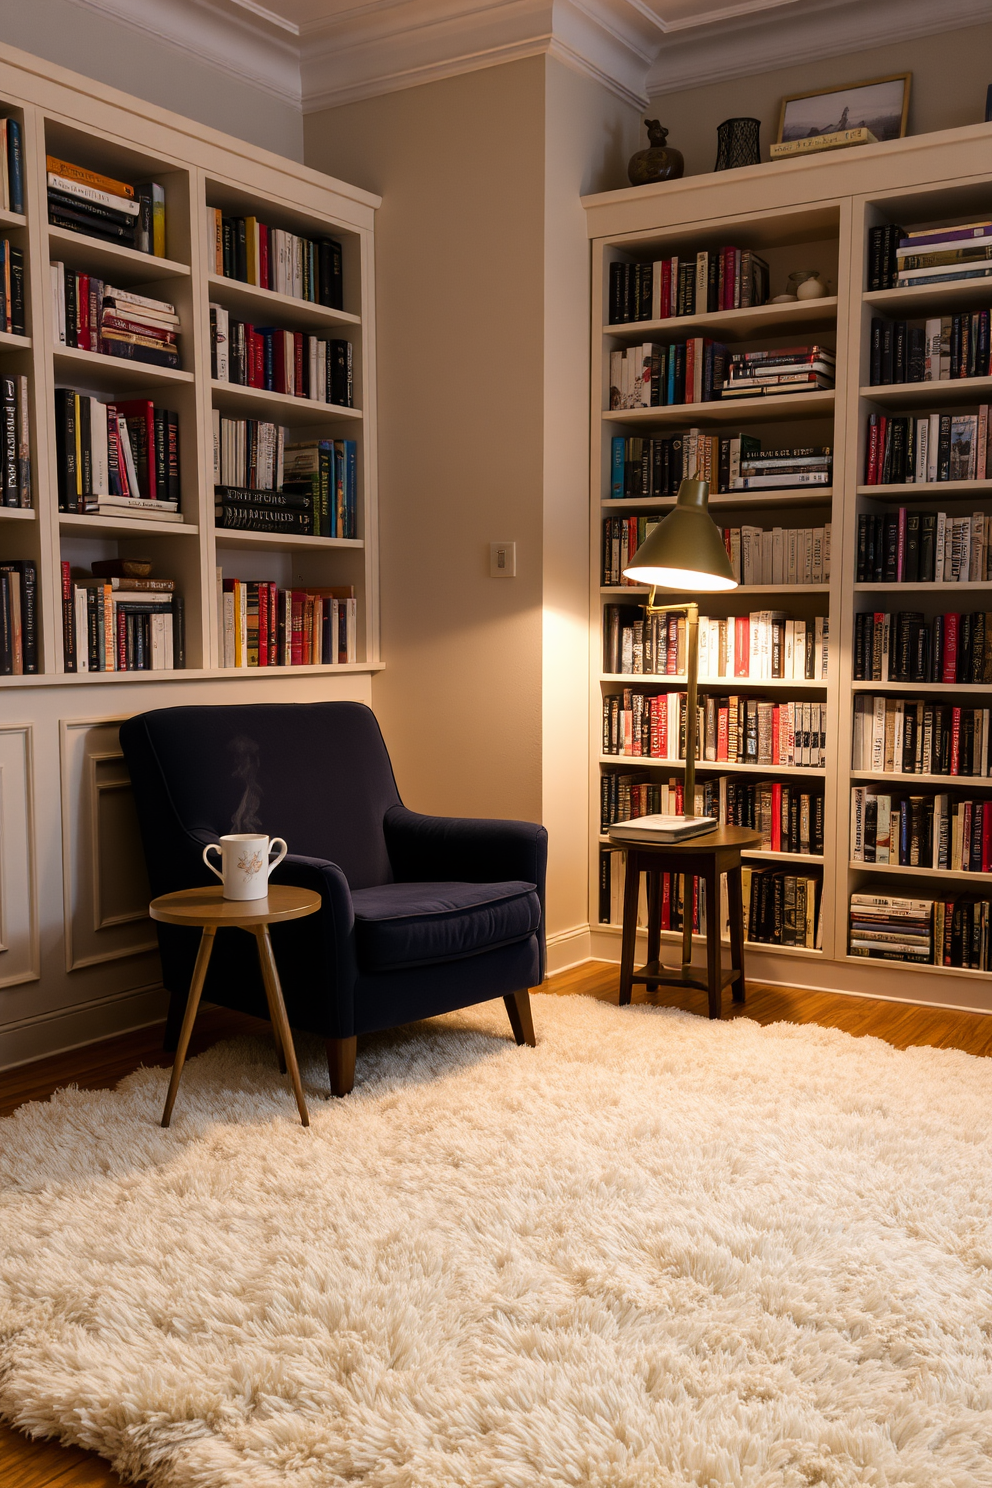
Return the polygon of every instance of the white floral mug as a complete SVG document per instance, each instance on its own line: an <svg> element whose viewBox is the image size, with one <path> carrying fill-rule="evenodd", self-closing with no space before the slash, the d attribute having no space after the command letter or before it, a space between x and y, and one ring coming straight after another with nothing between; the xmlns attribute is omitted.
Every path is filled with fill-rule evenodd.
<svg viewBox="0 0 992 1488"><path fill-rule="evenodd" d="M219 843L210 843L203 850L203 861L222 882L224 899L247 901L265 898L267 894L269 874L285 857L288 849L284 839L277 837L271 839L265 834L243 833L222 836ZM222 868L218 869L208 856L213 852L220 852ZM281 848L276 858L271 861L271 851Z"/></svg>

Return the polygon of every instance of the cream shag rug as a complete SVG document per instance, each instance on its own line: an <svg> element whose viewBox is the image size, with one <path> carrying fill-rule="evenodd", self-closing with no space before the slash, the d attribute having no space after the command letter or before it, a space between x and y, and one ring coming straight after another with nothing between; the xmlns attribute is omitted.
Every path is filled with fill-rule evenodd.
<svg viewBox="0 0 992 1488"><path fill-rule="evenodd" d="M113 1092L65 1092L0 1124L0 1412L20 1428L98 1450L121 1472L170 1488L454 1488L601 1487L802 1488L992 1486L992 1061L930 1048L899 1052L880 1042L811 1027L708 1021L672 1012L545 996L536 1000L537 1050L512 1045L501 1002L367 1042L354 1097L329 1104L321 1046L303 1046L314 1126L304 1132L269 1046L246 1040L218 1047L187 1066L171 1132L159 1129L167 1072L142 1069Z"/></svg>

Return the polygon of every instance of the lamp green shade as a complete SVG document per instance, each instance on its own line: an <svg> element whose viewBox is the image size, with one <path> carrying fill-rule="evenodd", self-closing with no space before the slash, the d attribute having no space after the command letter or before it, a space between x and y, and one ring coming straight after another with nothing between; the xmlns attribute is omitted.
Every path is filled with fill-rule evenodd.
<svg viewBox="0 0 992 1488"><path fill-rule="evenodd" d="M699 479L684 479L680 485L675 508L656 526L623 570L625 577L641 583L686 593L731 590L738 586L722 536L709 514L708 507L709 483Z"/></svg>

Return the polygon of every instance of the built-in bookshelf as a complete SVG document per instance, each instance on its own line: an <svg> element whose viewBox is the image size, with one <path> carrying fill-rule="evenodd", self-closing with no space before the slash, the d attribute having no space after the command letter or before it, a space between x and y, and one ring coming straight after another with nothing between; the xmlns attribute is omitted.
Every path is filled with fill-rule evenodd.
<svg viewBox="0 0 992 1488"><path fill-rule="evenodd" d="M987 716L992 700L985 646L992 480L988 459L992 277L872 289L872 230L889 225L913 233L992 219L991 126L978 125L787 165L782 162L584 199L593 249L591 522L592 625L590 918L593 953L617 960L620 929L603 868L606 777L622 771L624 809L677 809L683 766L679 758L651 758L651 724L685 680L674 659L645 676L636 622L647 591L620 578L624 555L672 505L675 476L656 496L637 484L662 465L652 446L632 475L618 463L617 436L644 441L626 453L638 460L650 440L751 438L763 450L831 446L833 467L818 487L743 489L712 464L711 515L729 534L751 530L750 581L731 593L699 597L711 629L698 684L703 728L696 783L700 803L765 831L787 788L820 792L817 850L786 855L780 829L745 861L817 881L819 923L815 946L752 944L748 974L781 982L992 1008L991 960L992 803ZM648 386L652 346L711 339L720 356L814 346L833 353L833 384L724 401L724 397L623 408L613 390L619 349L643 348ZM827 675L798 679L778 664L763 678L711 660L713 644L756 613L777 622L826 620L829 638ZM727 244L767 263L770 297L784 293L791 270L817 267L829 286L823 299L715 309L714 275L729 275ZM706 756L706 722L747 700L763 709L765 744L760 765ZM812 701L824 710L824 758L817 771L798 768L769 743L769 720ZM657 266L688 262L685 313L616 323L624 307L664 304ZM829 531L830 566L814 575L782 564L789 529ZM875 959L876 946L893 944L894 932L853 896L906 900L907 960ZM934 902L932 939L954 946L953 965L926 964L914 916L921 900ZM617 607L628 613L627 660L617 667ZM616 757L624 726L638 757ZM674 352L653 353L662 373ZM742 809L739 786L755 782Z"/></svg>

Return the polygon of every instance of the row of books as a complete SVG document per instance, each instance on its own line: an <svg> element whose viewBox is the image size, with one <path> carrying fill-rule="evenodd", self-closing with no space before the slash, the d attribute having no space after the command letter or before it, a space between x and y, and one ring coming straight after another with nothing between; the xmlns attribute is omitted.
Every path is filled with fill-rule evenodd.
<svg viewBox="0 0 992 1488"><path fill-rule="evenodd" d="M228 216L219 208L208 208L208 249L215 274L334 309L343 308L342 248L340 241L324 236L313 239L262 223L254 216Z"/></svg>
<svg viewBox="0 0 992 1488"><path fill-rule="evenodd" d="M216 407L212 412L213 456L213 480L215 484L265 492L280 491L283 482L286 429L270 420L224 418Z"/></svg>
<svg viewBox="0 0 992 1488"><path fill-rule="evenodd" d="M992 222L986 220L960 226L929 228L901 234L895 254L896 266L895 287L906 287L938 282L953 283L992 275Z"/></svg>
<svg viewBox="0 0 992 1488"><path fill-rule="evenodd" d="M224 307L211 304L210 309L211 339L211 375L215 380L346 407L353 407L354 383L352 343L346 340L331 340L273 327L258 327L232 319Z"/></svg>
<svg viewBox="0 0 992 1488"><path fill-rule="evenodd" d="M828 583L830 570L830 523L820 527L764 529L752 526L723 528L723 536L735 579L745 585ZM660 518L652 516L605 517L603 528L603 560L602 581L607 587L637 582L623 578L623 570Z"/></svg>
<svg viewBox="0 0 992 1488"><path fill-rule="evenodd" d="M617 410L708 402L720 399L727 365L727 347L699 336L670 346L649 343L610 352L610 409Z"/></svg>
<svg viewBox="0 0 992 1488"><path fill-rule="evenodd" d="M63 662L66 672L160 671L185 668L184 602L173 580L118 574L73 576L69 562L62 561Z"/></svg>
<svg viewBox="0 0 992 1488"><path fill-rule="evenodd" d="M701 680L750 679L823 680L827 674L829 642L829 618L796 619L778 612L765 611L734 617L699 617L698 674ZM640 607L612 605L604 607L604 671L609 675L686 676L687 617L674 614L645 616Z"/></svg>
<svg viewBox="0 0 992 1488"><path fill-rule="evenodd" d="M835 353L819 344L755 352L737 352L730 355L724 380L719 395L722 400L766 395L771 396L833 388L835 380Z"/></svg>
<svg viewBox="0 0 992 1488"><path fill-rule="evenodd" d="M867 427L865 483L869 485L914 484L930 481L967 481L988 479L989 404L982 404L974 414L938 414L896 417L873 413L869 415Z"/></svg>
<svg viewBox="0 0 992 1488"><path fill-rule="evenodd" d="M992 684L992 612L946 613L927 618L921 611L860 612L855 615L854 655L854 680L979 685Z"/></svg>
<svg viewBox="0 0 992 1488"><path fill-rule="evenodd" d="M681 479L697 474L710 482L711 488L721 493L806 486L829 487L832 477L832 450L829 446L774 447L762 452L760 438L739 432L711 436L694 427L683 433L662 437L612 437L611 445L610 498L616 500L676 495Z"/></svg>
<svg viewBox="0 0 992 1488"><path fill-rule="evenodd" d="M745 939L753 943L816 949L822 948L821 879L817 874L793 874L775 867L743 867L742 874L743 918Z"/></svg>
<svg viewBox="0 0 992 1488"><path fill-rule="evenodd" d="M0 376L0 481L2 485L2 506L7 507L30 508L32 503L29 403L28 381L25 374Z"/></svg>
<svg viewBox="0 0 992 1488"><path fill-rule="evenodd" d="M179 523L184 520L179 511L180 492L179 419L176 412L156 407L148 398L106 403L94 396L62 388L55 390L55 416L58 494L58 509L63 512L122 516Z"/></svg>
<svg viewBox="0 0 992 1488"><path fill-rule="evenodd" d="M751 250L728 246L717 250L703 251L680 258L676 256L648 263L614 262L610 267L608 316L611 325L751 307L766 303L769 293L769 274L767 262Z"/></svg>
<svg viewBox="0 0 992 1488"><path fill-rule="evenodd" d="M134 186L50 155L46 159L48 212L49 222L58 228L108 241L141 252L161 257L166 256L166 206L164 189L159 183L147 182Z"/></svg>
<svg viewBox="0 0 992 1488"><path fill-rule="evenodd" d="M180 366L178 343L180 321L173 304L112 286L94 276L74 271L61 262L51 262L50 268L56 344L139 362L175 369Z"/></svg>
<svg viewBox="0 0 992 1488"><path fill-rule="evenodd" d="M964 314L931 318L921 324L872 318L870 334L869 379L871 385L893 385L988 376L990 371L990 343L992 339L992 311L983 310Z"/></svg>
<svg viewBox="0 0 992 1488"><path fill-rule="evenodd" d="M952 777L986 777L990 775L990 709L965 707L917 699L858 693L854 699L852 767L856 772L941 775Z"/></svg>
<svg viewBox="0 0 992 1488"><path fill-rule="evenodd" d="M953 872L989 873L992 869L992 800L954 799L946 793L906 796L877 791L874 786L855 786L851 793L851 861L938 869Z"/></svg>
<svg viewBox="0 0 992 1488"><path fill-rule="evenodd" d="M218 605L223 667L236 668L345 664L357 661L357 603L352 586L284 589L269 581L226 580L218 569Z"/></svg>
<svg viewBox="0 0 992 1488"><path fill-rule="evenodd" d="M698 759L708 762L750 765L775 765L820 768L825 764L826 738L826 704L801 702L775 703L765 699L709 694L698 707L697 730ZM669 760L685 759L686 702L684 693L644 693L626 687L622 693L603 697L603 754Z"/></svg>
<svg viewBox="0 0 992 1488"><path fill-rule="evenodd" d="M279 491L265 491L219 484L215 486L215 520L221 528L334 538L357 538L357 442L349 440L319 440L285 446L284 479Z"/></svg>
<svg viewBox="0 0 992 1488"><path fill-rule="evenodd" d="M38 673L38 607L36 566L32 559L0 562L0 675L29 675Z"/></svg>
<svg viewBox="0 0 992 1488"><path fill-rule="evenodd" d="M856 577L857 583L926 583L983 582L992 576L992 553L990 549L992 517L981 511L959 517L945 512L918 512L900 508L882 515L858 514Z"/></svg>
<svg viewBox="0 0 992 1488"><path fill-rule="evenodd" d="M0 118L0 209L20 214L24 214L24 167L22 127L20 121L13 117Z"/></svg>
<svg viewBox="0 0 992 1488"><path fill-rule="evenodd" d="M24 256L22 250L11 244L9 240L5 238L0 241L0 327L6 334L26 335L25 306Z"/></svg>

